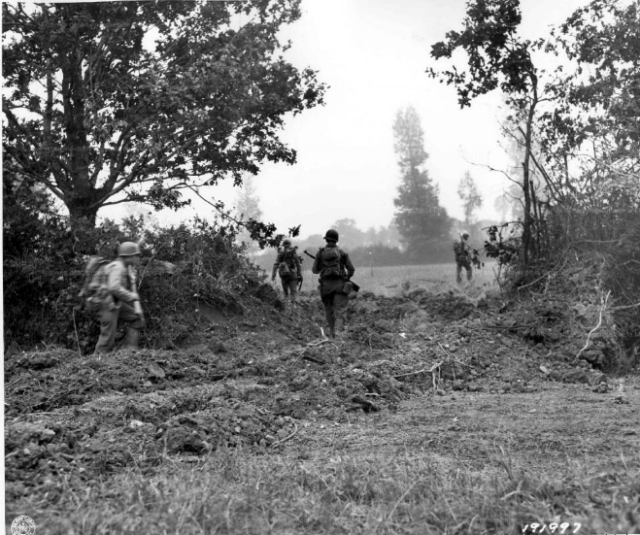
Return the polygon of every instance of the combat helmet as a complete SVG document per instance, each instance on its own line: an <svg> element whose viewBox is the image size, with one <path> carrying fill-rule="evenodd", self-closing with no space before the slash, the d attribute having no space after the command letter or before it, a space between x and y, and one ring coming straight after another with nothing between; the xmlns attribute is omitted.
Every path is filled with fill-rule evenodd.
<svg viewBox="0 0 640 535"><path fill-rule="evenodd" d="M140 249L137 243L133 242L124 242L118 246L118 256L124 257L129 256L135 256L141 254Z"/></svg>
<svg viewBox="0 0 640 535"><path fill-rule="evenodd" d="M288 246L291 247L292 243L293 242L289 239L284 239L282 243L283 248L284 247Z"/></svg>
<svg viewBox="0 0 640 535"><path fill-rule="evenodd" d="M461 237L464 238L469 238L470 236L469 232L465 230L463 230L460 234Z"/></svg>
<svg viewBox="0 0 640 535"><path fill-rule="evenodd" d="M331 229L326 232L326 233L324 237L325 240L330 241L338 242L339 240L339 234L336 230L332 229Z"/></svg>

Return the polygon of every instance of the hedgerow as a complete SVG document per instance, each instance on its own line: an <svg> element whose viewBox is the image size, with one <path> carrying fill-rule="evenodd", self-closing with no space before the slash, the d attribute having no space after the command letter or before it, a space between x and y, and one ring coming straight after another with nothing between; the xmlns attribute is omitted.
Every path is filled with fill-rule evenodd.
<svg viewBox="0 0 640 535"><path fill-rule="evenodd" d="M250 295L277 304L273 291L264 284L265 274L242 254L244 249L235 244L236 226L195 218L191 223L165 227L146 225L142 217L129 217L119 225L107 219L93 231L94 246L98 254L108 259L115 258L118 244L125 240L141 242L142 258L139 273L140 293L147 323L143 342L147 345L170 345L190 330L201 307L211 307L223 313L243 313L242 298ZM74 252L74 236L65 217L55 214L45 217L16 209L4 226L5 252L3 263L4 277L5 341L6 346L32 347L39 344L52 344L88 352L92 350L99 333L98 321L86 311L78 295L84 279L84 268L88 256Z"/></svg>

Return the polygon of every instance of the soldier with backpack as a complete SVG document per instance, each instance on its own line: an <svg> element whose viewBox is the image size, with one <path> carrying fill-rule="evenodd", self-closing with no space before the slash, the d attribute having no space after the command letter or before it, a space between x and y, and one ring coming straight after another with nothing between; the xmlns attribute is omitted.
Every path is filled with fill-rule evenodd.
<svg viewBox="0 0 640 535"><path fill-rule="evenodd" d="M461 275L463 267L466 271L467 275L467 279L470 283L472 279L472 263L471 248L467 241L470 235L467 231L462 231L459 239L454 242L454 249L456 264L456 280L458 284L462 284L462 277Z"/></svg>
<svg viewBox="0 0 640 535"><path fill-rule="evenodd" d="M351 283L347 284L356 271L347 253L338 247L339 234L336 230L331 229L326 232L324 239L327 243L325 247L320 249L315 256L312 272L320 275L320 284L319 288L331 337L335 337L337 323L339 328L343 327L344 320L343 316L345 307L348 302L348 294L351 288Z"/></svg>
<svg viewBox="0 0 640 535"><path fill-rule="evenodd" d="M298 285L298 281L302 278L301 265L299 257L297 253L297 248L292 248L292 243L290 239L285 239L282 244L284 248L278 254L272 272L272 282L275 278L277 272L280 277L285 296L285 299L290 299L293 304L297 302Z"/></svg>
<svg viewBox="0 0 640 535"><path fill-rule="evenodd" d="M144 318L138 293L135 284L135 273L133 269L140 263L140 250L138 244L131 242L124 242L118 246L118 258L110 263L98 257L91 259L87 267L87 273L91 279L86 282L80 295L85 298L87 307L89 311L97 314L100 322L100 336L96 345L94 355L105 353L113 349L115 342L115 336L119 319L127 323L127 345L130 350L138 350L139 330L144 327Z"/></svg>

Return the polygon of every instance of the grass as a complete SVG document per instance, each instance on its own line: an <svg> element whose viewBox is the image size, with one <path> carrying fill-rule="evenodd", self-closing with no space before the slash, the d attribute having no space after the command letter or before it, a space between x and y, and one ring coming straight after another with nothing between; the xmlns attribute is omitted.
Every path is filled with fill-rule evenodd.
<svg viewBox="0 0 640 535"><path fill-rule="evenodd" d="M415 266L373 267L358 267L353 279L361 286L361 291L368 291L384 296L396 295L406 289L424 288L435 293L457 289L456 278L456 267L455 263ZM494 263L486 263L482 269L478 270L474 269L474 276L473 285L477 288L496 288L495 282ZM318 275L313 275L309 269L303 272L303 283L301 289L304 293L317 291ZM463 270L463 276L467 274Z"/></svg>
<svg viewBox="0 0 640 535"><path fill-rule="evenodd" d="M36 492L22 496L7 504L7 528L14 517L25 513L35 520L38 534L93 535L131 533L138 535L254 534L435 535L542 533L552 533L583 534L640 532L640 446L637 411L640 400L640 380L636 377L626 378L626 393L622 403L614 390L607 394L594 393L588 385L568 385L523 377L539 386L535 392L503 394L448 391L442 395L426 394L401 403L398 410L367 415L350 411L347 421L334 422L313 414L297 422L297 434L280 447L224 447L206 455L172 455L165 451L155 466L139 462L140 452L130 451L135 462L124 469L83 480L79 471L86 460L72 461L67 472L59 473ZM365 290L388 296L423 287L438 293L456 289L454 264L360 269L354 278ZM206 418L208 412L225 409L210 404L210 396L198 395L204 384L189 390L187 395L203 402L188 407L191 415ZM493 289L493 268L487 266L475 274L474 289ZM261 350L281 356L287 349L266 338ZM129 422L114 406L111 416L119 430ZM303 290L315 291L316 277L306 272ZM167 404L179 412L179 396L169 392ZM436 331L453 327L444 321L430 325L437 341ZM390 360L399 355L391 347L380 356ZM261 407L248 398L241 405L260 411ZM157 402L151 409L155 415L165 406ZM99 417L95 429L108 421ZM345 351L357 351L357 347L345 346Z"/></svg>
<svg viewBox="0 0 640 535"><path fill-rule="evenodd" d="M554 392L507 396L483 395L437 402L429 395L406 403L398 413L359 419L349 424L309 422L301 430L297 446L280 453L257 455L255 451L236 449L221 450L207 457L187 459L167 458L163 467L152 475L135 470L93 483L84 489L67 486L58 503L40 517L38 503L23 503L24 513L33 516L40 533L78 535L110 533L163 534L372 534L385 535L416 534L450 535L466 533L522 533L527 524L570 524L565 533L595 533L599 532L632 533L640 523L640 463L636 435L623 433L634 429L633 407L619 409L611 403L593 410L599 398L576 387L566 393L559 386ZM639 398L637 381L631 398L635 404ZM545 411L534 410L546 398Z"/></svg>

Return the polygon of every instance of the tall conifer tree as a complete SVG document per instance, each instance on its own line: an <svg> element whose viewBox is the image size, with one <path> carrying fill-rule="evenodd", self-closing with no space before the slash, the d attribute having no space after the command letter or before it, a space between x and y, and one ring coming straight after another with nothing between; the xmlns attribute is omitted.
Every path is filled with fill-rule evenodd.
<svg viewBox="0 0 640 535"><path fill-rule="evenodd" d="M424 148L424 135L419 116L412 106L398 112L393 128L395 140L395 148L401 173L401 182L394 203L397 209L395 218L403 243L407 250L408 258L414 261L428 261L440 256L449 240L451 221L445 209L440 205L438 188L433 182L424 166L428 156Z"/></svg>

